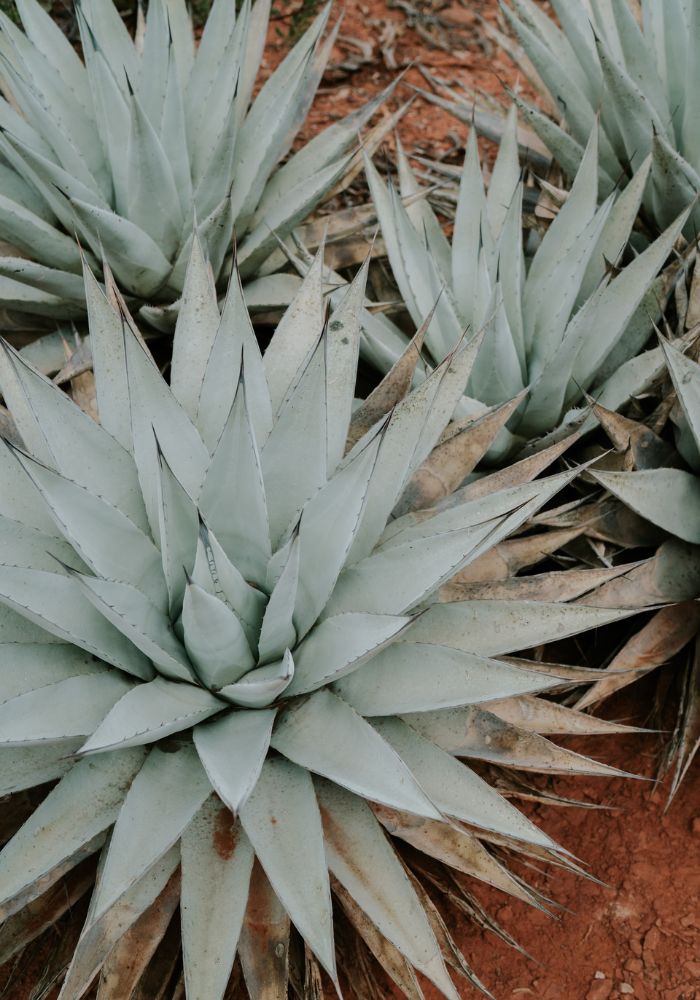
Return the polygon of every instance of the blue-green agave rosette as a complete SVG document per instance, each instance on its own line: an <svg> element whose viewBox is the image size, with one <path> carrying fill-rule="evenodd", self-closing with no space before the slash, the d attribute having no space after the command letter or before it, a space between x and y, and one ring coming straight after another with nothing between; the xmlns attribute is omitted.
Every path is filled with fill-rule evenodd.
<svg viewBox="0 0 700 1000"><path fill-rule="evenodd" d="M136 987L179 904L185 989L190 1000L221 1000L237 955L252 1000L286 995L292 925L307 945L307 970L338 979L332 896L406 996L421 996L416 971L430 979L447 998L460 996L445 961L456 965L448 933L398 844L407 841L428 864L446 864L457 893L471 876L541 906L537 896L511 874L492 845L567 864L565 854L461 758L548 772L616 773L552 743L542 733L617 729L535 696L572 680L566 670L501 657L513 651L603 624L629 612L523 601L446 601L442 584L519 528L573 478L575 470L473 496L453 488L437 503L414 510L422 476L459 484L477 459L472 427L450 419L466 385L477 349L474 341L463 342L413 391L409 391L417 357L413 346L365 402L353 402L364 296L364 268L325 323L319 256L262 357L235 276L219 311L212 271L195 236L167 383L156 366L108 273L105 290L84 270L99 424L20 356L6 346L0 354L0 380L22 446L0 448L0 795L58 782L38 795L0 855L0 960L6 960L42 929L42 914L69 907L86 857L101 852L88 913L60 994L63 1000L82 997L96 975ZM461 956L460 973L477 981Z"/></svg>

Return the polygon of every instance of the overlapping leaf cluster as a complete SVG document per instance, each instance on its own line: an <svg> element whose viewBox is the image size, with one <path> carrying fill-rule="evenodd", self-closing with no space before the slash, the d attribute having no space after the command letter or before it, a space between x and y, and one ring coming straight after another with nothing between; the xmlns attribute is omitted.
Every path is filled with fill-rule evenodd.
<svg viewBox="0 0 700 1000"><path fill-rule="evenodd" d="M134 961L121 935L163 894L179 863L185 978L189 997L222 998L239 944L248 990L257 998L273 976L286 984L286 962L274 964L252 929L282 920L282 954L286 954L290 918L324 969L337 981L330 885L369 945L408 994L417 968L451 998L458 995L446 971L430 905L381 829L451 866L531 901L537 900L483 844L492 841L546 857L557 847L454 754L533 768L604 773L606 768L549 744L536 730L578 726L578 716L530 697L529 722L521 729L515 698L580 679L579 673L499 659L520 647L618 619L628 612L489 601L450 602L440 586L515 531L573 477L571 471L533 482L530 462L510 487L454 495L421 511L409 500L423 469L441 470L440 443L470 433L450 420L475 360L475 341L465 342L408 395L416 359L414 350L353 413L364 269L324 325L320 256L262 358L235 277L220 315L212 275L196 238L174 340L170 384L165 383L107 274L108 298L85 268L99 425L9 347L0 360L2 389L25 447L3 446L1 617L0 791L5 794L60 779L0 853L0 904L6 918L5 951L33 934L24 910L90 853L103 849L90 911L60 996L80 997L104 962ZM272 888L255 890L247 907L255 857Z"/></svg>
<svg viewBox="0 0 700 1000"><path fill-rule="evenodd" d="M434 310L424 341L433 363L454 348L466 329L483 332L483 342L461 405L465 415L519 399L500 442L502 449L514 448L557 427L588 390L615 409L641 388L661 363L658 351L637 357L651 335L663 293L653 280L668 258L687 218L687 206L657 241L632 260L624 257L649 175L651 159L645 158L624 194L611 194L598 206L598 129L594 126L572 188L531 259L526 259L523 234L523 187L517 149L517 121L513 107L486 194L474 128L471 132L464 161L451 245L427 200L415 200L420 190L405 157L400 158L400 193L386 186L370 163L366 169L393 273L406 306L416 324ZM620 263L619 273L611 273L612 266Z"/></svg>
<svg viewBox="0 0 700 1000"><path fill-rule="evenodd" d="M378 101L328 128L280 165L304 120L325 67L335 35L322 39L331 7L326 7L252 100L266 35L270 0L244 0L237 15L234 2L215 0L197 48L185 0L151 0L144 28L132 39L111 0L83 0L76 4L82 59L37 0L18 0L24 32L0 14L0 72L6 97L0 98L0 235L18 254L0 257L0 304L12 309L56 317L81 315L85 309L78 239L92 264L106 257L126 296L151 303L170 303L180 297L196 224L218 282L230 270L232 235L237 232L240 273L252 274L282 237L310 212L341 177L359 129L376 108Z"/></svg>
<svg viewBox="0 0 700 1000"><path fill-rule="evenodd" d="M527 120L571 177L579 167L592 126L599 116L601 127L599 158L601 192L605 197L622 182L630 181L650 154L651 170L643 201L646 217L658 230L666 228L680 211L695 203L700 187L700 66L696 55L700 36L700 9L694 0L642 0L641 5L625 0L552 0L559 26L531 0L515 0L502 8L523 49L517 59L530 74L533 70L564 124L564 129L532 105L520 102ZM695 207L686 229L690 236L697 230L700 215Z"/></svg>

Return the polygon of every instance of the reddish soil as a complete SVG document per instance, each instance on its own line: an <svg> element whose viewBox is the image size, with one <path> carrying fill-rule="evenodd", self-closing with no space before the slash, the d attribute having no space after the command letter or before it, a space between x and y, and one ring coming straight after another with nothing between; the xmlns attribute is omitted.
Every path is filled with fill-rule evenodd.
<svg viewBox="0 0 700 1000"><path fill-rule="evenodd" d="M307 139L332 122L355 110L394 81L401 71L405 75L390 104L392 111L415 95L413 88L431 89L419 67L424 67L434 76L450 83L458 81L507 101L504 86L519 86L523 93L530 93L510 60L486 35L480 23L481 17L503 29L504 22L495 0L363 0L350 0L345 6L339 38L332 55L329 68L301 136ZM464 144L468 127L446 111L417 96L396 129L407 151L418 149L428 156L438 156ZM289 16L301 6L299 0L287 0L275 6L283 17L271 23L268 48L263 69L271 71L287 50L281 27L289 23Z"/></svg>
<svg viewBox="0 0 700 1000"><path fill-rule="evenodd" d="M535 960L530 961L473 926L460 926L456 936L473 968L498 1000L663 1000L700 1000L700 767L694 766L667 812L667 788L643 780L556 778L547 789L590 805L606 805L605 811L528 804L523 810L563 846L577 856L605 887L553 868L544 874L524 872L530 883L567 909L556 921L517 901L511 902L495 890L478 893L496 919ZM654 776L663 742L658 736L632 736L569 740L568 746L636 774ZM644 682L629 693L612 700L601 715L642 724L654 687ZM464 1000L477 1000L478 991L464 990Z"/></svg>

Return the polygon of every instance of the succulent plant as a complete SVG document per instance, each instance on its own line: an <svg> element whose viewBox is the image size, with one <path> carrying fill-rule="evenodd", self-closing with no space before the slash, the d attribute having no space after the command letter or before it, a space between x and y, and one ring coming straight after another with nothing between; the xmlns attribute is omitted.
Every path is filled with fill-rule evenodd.
<svg viewBox="0 0 700 1000"><path fill-rule="evenodd" d="M0 353L0 383L23 447L2 444L0 607L0 793L20 796L14 835L0 854L0 962L14 953L93 882L85 858L101 850L89 911L63 984L62 1000L80 998L102 968L103 983L138 983L180 902L185 987L190 1000L223 998L237 951L251 998L287 995L290 919L307 945L306 969L338 979L330 893L407 996L419 996L415 968L448 997L458 997L441 955L475 982L416 875L396 845L407 841L428 866L446 862L458 897L468 874L541 904L486 845L568 863L555 844L458 756L533 770L615 773L548 741L538 732L609 731L611 727L531 695L581 678L579 670L500 658L505 654L615 620L629 612L521 601L449 601L441 585L517 529L576 474L575 469L532 482L547 463L539 458L467 494L452 491L425 509L424 479L461 480L485 434L450 420L473 364L476 343L463 341L413 392L414 346L365 401L353 405L365 268L324 324L320 256L261 357L235 275L220 314L211 270L196 236L174 339L169 385L157 369L108 272L104 291L85 266L98 423L7 345ZM26 798L27 790L57 781L50 791Z"/></svg>
<svg viewBox="0 0 700 1000"><path fill-rule="evenodd" d="M663 665L691 642L695 650L687 659L675 732L666 755L665 768L675 759L675 772L670 791L674 796L700 745L700 617L697 610L697 598L700 593L697 568L700 563L700 413L700 364L688 357L673 342L661 341L677 402L674 416L677 448L691 472L672 454L634 471L613 471L597 469L593 474L596 481L639 516L675 538L662 546L665 576L670 582L649 595L648 604L657 605L674 599L684 603L659 611L647 626L649 646L657 649L648 656L642 655L645 643L638 640L639 668L626 678L603 677L579 699L580 708L587 708L657 666ZM621 664L617 659L610 664L613 670ZM652 432L645 428L648 443Z"/></svg>
<svg viewBox="0 0 700 1000"><path fill-rule="evenodd" d="M422 197L404 154L399 154L400 194L386 185L368 160L366 168L391 267L403 299L414 321L434 310L424 341L432 361L452 350L466 329L485 331L483 344L469 379L462 412L468 413L524 395L500 442L505 451L556 428L588 389L614 410L660 367L658 351L641 360L636 357L650 336L662 293L655 279L681 231L688 212L683 212L655 242L627 264L622 262L650 168L649 158L642 162L631 184L619 197L613 194L598 206L598 130L594 127L572 188L532 257L526 260L522 231L523 186L518 159L515 111L513 107L486 195L474 128L470 133L462 174L452 240L449 244L430 205Z"/></svg>
<svg viewBox="0 0 700 1000"><path fill-rule="evenodd" d="M694 0L642 0L641 5L624 0L551 0L559 26L531 0L512 0L512 6L501 5L523 48L512 53L522 67L547 94L564 127L551 120L534 106L519 100L525 118L565 170L573 177L583 157L586 143L597 116L601 124L599 163L601 193L606 196L621 183L629 183L651 153L651 170L643 201L645 216L657 231L666 228L680 211L696 200L700 187L700 133L697 104L700 87L700 70L695 52L700 41L700 9ZM695 207L686 228L689 237L697 233L700 211Z"/></svg>
<svg viewBox="0 0 700 1000"><path fill-rule="evenodd" d="M240 273L251 275L276 245L337 183L348 164L348 150L357 144L357 131L377 108L381 98L326 129L280 165L305 118L332 47L334 31L322 40L331 9L329 4L252 99L266 35L270 0L244 0L237 14L233 0L215 0L197 48L184 0L150 0L146 22L132 39L111 0L82 0L76 6L83 60L36 0L17 0L24 32L0 12L0 76L5 97L0 100L0 236L17 256L0 256L0 306L53 317L82 315L85 306L78 239L92 264L106 257L125 294L137 302L172 303L181 296L193 225L197 224L218 284L230 272L232 232L238 236Z"/></svg>

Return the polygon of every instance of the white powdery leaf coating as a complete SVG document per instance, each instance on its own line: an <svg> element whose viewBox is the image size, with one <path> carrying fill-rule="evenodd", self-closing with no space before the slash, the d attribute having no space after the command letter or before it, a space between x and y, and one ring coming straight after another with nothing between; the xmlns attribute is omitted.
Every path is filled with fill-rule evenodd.
<svg viewBox="0 0 700 1000"><path fill-rule="evenodd" d="M437 717L453 708L508 701L561 684L561 677L490 658L555 635L552 607L536 612L515 603L433 604L435 591L458 569L510 535L573 478L571 471L417 514L405 499L391 529L392 508L435 445L455 432L452 417L479 344L472 339L412 392L405 359L384 401L376 394L369 426L348 451L362 298L360 282L342 300L338 330L325 329L319 261L277 332L267 363L235 328L243 303L221 323L202 248L195 240L187 298L176 333L173 386L161 376L114 286L105 298L86 273L92 303L97 407L120 440L95 423L80 467L82 415L61 390L9 351L0 365L10 409L17 410L29 453L7 451L10 496L0 520L7 561L0 566L0 645L6 649L0 674L0 786L9 792L62 778L0 855L0 905L15 913L106 840L95 893L65 989L89 982L117 938L165 888L181 851L184 976L192 995L221 1000L240 943L248 975L264 967L266 945L250 931L266 920L280 931L280 904L328 975L337 980L330 874L389 943L451 998L455 995L422 898L369 810L369 801L397 835L465 864L457 847L478 857L477 875L515 885L476 837L454 829L458 820L542 851L557 848L466 767L396 715ZM615 612L577 608L564 618L571 634L618 617ZM359 864L364 852L391 859L383 876L370 890ZM232 379L227 411L206 404L207 386L222 385ZM530 765L533 733L526 732L519 751ZM115 469L97 451L100 440L108 443ZM581 770L583 757L559 758ZM339 330L348 332L348 345L333 341Z"/></svg>
<svg viewBox="0 0 700 1000"><path fill-rule="evenodd" d="M5 165L0 182L0 236L19 249L19 256L0 261L0 272L24 293L6 290L0 300L26 311L75 318L88 309L93 319L101 308L92 287L84 294L79 277L81 252L73 239L76 234L90 265L105 258L126 293L148 303L154 318L170 324L168 308L180 300L188 332L182 358L173 358L173 384L188 413L196 411L198 385L187 385L187 365L207 364L201 346L216 337L217 307L207 308L207 286L211 291L228 275L234 231L247 272L252 273L277 245L323 199L344 173L363 127L376 113L388 92L324 131L280 166L306 116L328 60L337 28L329 33L330 5L326 5L253 98L270 16L269 0L232 5L230 0L214 1L198 47L185 0L153 0L135 39L130 36L112 0L86 0L76 12L81 56L37 0L19 0L17 5L24 32L9 22L4 28L8 52L0 75L11 104L4 107L0 145ZM105 423L121 442L126 428L105 411ZM200 270L186 283L188 259L199 250ZM99 365L109 364L110 354L101 354ZM199 229L193 240L193 219Z"/></svg>
<svg viewBox="0 0 700 1000"><path fill-rule="evenodd" d="M619 191L607 179L624 173L620 163L610 169L605 103L599 121L601 80L591 82L592 97L585 94L586 72L578 63L584 43L569 45L561 31L528 0L513 2L522 19L506 8L527 53L545 83L563 106L579 156L570 172L574 183L526 267L523 237L523 191L518 160L518 123L514 107L502 127L502 139L487 196L480 166L475 127L470 134L461 175L452 244L446 245L437 219L426 199L406 204L420 189L406 157L399 158L400 198L366 159L366 172L392 271L413 321L418 326L434 305L424 342L431 361L438 362L460 342L465 330L482 333L483 340L464 391L464 413L475 413L479 406L504 405L527 387L528 394L488 452L494 461L521 448L527 441L557 428L570 408L593 386L599 396L622 363L634 358L652 333L664 296L651 294L654 282L681 231L692 224L693 181L685 178L686 196L666 194L666 208L658 230L664 230L637 259L628 245L641 204L646 205L661 153L651 154L653 102L646 111L649 135L646 142L635 141L634 167L625 190ZM379 331L368 329L362 343L367 359L386 368ZM568 30L582 29L568 2L555 5ZM617 407L645 387L639 377ZM651 58L642 66L635 63L634 76L650 72ZM666 171L683 175L683 168L675 161ZM613 5L616 13L627 8L627 0ZM598 60L590 33L591 61ZM673 110L666 110L663 121L670 122ZM585 16L582 32L592 32ZM662 133L655 140L655 148L664 141Z"/></svg>

